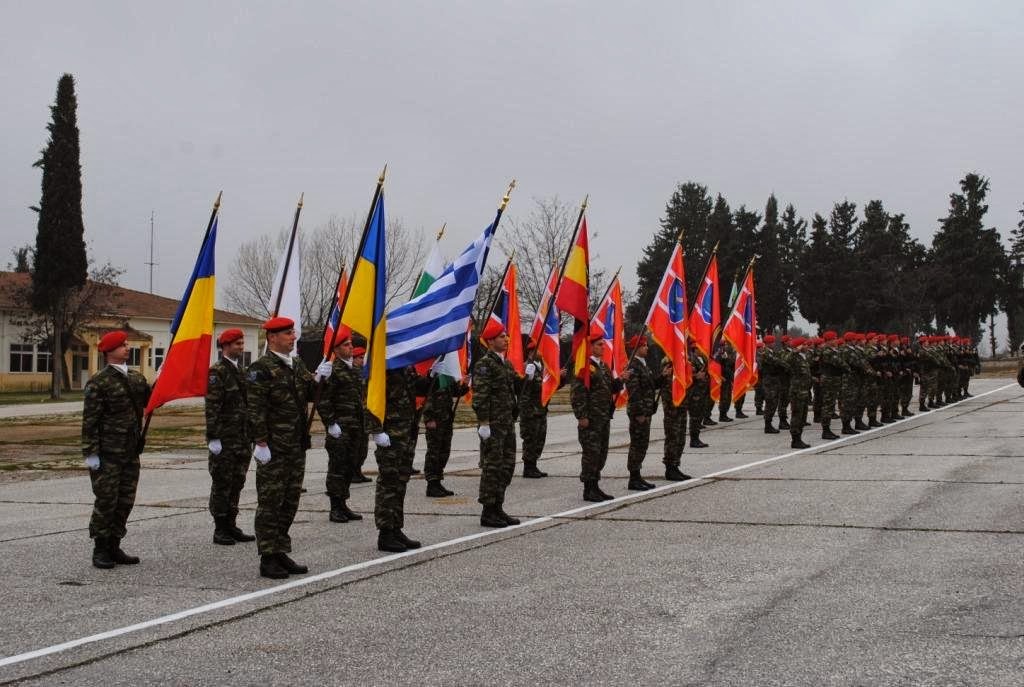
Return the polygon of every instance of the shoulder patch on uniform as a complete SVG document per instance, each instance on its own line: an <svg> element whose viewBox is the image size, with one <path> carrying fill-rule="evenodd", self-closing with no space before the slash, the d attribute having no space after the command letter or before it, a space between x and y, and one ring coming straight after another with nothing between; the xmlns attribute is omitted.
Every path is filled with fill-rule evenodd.
<svg viewBox="0 0 1024 687"><path fill-rule="evenodd" d="M217 380L217 375L215 374L210 374L209 377L208 381L209 385L213 385L216 384Z"/></svg>
<svg viewBox="0 0 1024 687"><path fill-rule="evenodd" d="M257 369L250 369L247 376L248 381L253 382L259 381L260 377L259 370Z"/></svg>
<svg viewBox="0 0 1024 687"><path fill-rule="evenodd" d="M479 374L486 374L487 372L487 365L482 362L476 365L476 372Z"/></svg>

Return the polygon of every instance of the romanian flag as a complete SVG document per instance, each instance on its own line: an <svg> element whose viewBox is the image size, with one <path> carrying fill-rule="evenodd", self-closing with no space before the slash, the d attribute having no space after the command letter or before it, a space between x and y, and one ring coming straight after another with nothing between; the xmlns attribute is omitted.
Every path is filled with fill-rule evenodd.
<svg viewBox="0 0 1024 687"><path fill-rule="evenodd" d="M548 313L550 300L553 296L558 280L558 264L553 266L530 330L529 338L529 342L532 346L536 347L543 332L546 314Z"/></svg>
<svg viewBox="0 0 1024 687"><path fill-rule="evenodd" d="M719 286L717 260L717 252L713 252L710 258L697 294L689 320L689 336L694 345L708 360L708 371L710 380L710 397L717 402L720 398L722 376L720 364L712 357L712 347L714 338L720 327Z"/></svg>
<svg viewBox="0 0 1024 687"><path fill-rule="evenodd" d="M215 291L215 248L218 216L215 212L204 240L192 274L170 329L172 341L149 399L145 414L150 416L155 409L174 399L205 396L207 389L214 326L213 317Z"/></svg>
<svg viewBox="0 0 1024 687"><path fill-rule="evenodd" d="M684 401L687 389L692 382L692 368L689 361L687 346L687 301L683 254L681 244L677 243L671 256L656 296L646 320L646 325L653 339L671 361L673 366L672 403L678 407Z"/></svg>
<svg viewBox="0 0 1024 687"><path fill-rule="evenodd" d="M340 317L340 311L341 305L344 301L348 285L347 276L343 267L339 279L337 292L328 317L324 335L323 346L323 356L325 360L329 360L332 354L331 345L334 342L335 332L338 328Z"/></svg>
<svg viewBox="0 0 1024 687"><path fill-rule="evenodd" d="M736 351L736 364L732 392L732 400L735 401L755 385L758 377L758 371L756 359L757 342L756 337L757 326L756 303L754 285L753 266L751 266L746 275L731 312L723 329L723 336Z"/></svg>
<svg viewBox="0 0 1024 687"><path fill-rule="evenodd" d="M514 263L509 262L494 308L490 314L489 319L498 323L504 328L509 338L508 348L506 354L506 359L519 376L524 376L524 357L517 289L517 270Z"/></svg>
<svg viewBox="0 0 1024 687"><path fill-rule="evenodd" d="M605 343L603 361L608 367L615 379L620 378L628 364L624 333L624 324L621 283L616 275L603 300L598 306L592 323L602 330ZM617 395L616 406L620 408L626 405L629 396L624 390Z"/></svg>
<svg viewBox="0 0 1024 687"><path fill-rule="evenodd" d="M381 191L373 210L363 240L361 251L356 261L349 284L350 291L340 322L367 339L367 350L363 373L368 377L366 403L366 409L383 423L385 415L386 331L386 317L384 312L386 297L385 285L387 272L386 260L384 199Z"/></svg>
<svg viewBox="0 0 1024 687"><path fill-rule="evenodd" d="M572 356L575 374L581 378L585 386L589 387L590 377L588 328L590 323L589 306L589 248L586 218L582 217L579 232L563 269L563 275L554 304L559 310L572 316L575 320L572 347Z"/></svg>

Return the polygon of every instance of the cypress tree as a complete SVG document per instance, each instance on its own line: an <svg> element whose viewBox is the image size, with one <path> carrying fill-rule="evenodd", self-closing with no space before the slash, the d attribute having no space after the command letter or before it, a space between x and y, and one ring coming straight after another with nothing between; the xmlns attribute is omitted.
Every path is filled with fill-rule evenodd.
<svg viewBox="0 0 1024 687"><path fill-rule="evenodd" d="M79 134L77 123L77 106L73 76L65 73L58 82L55 104L51 108L52 121L47 125L50 137L41 157L34 166L42 169L41 199L38 209L38 224L32 276L31 305L36 312L46 315L52 323L50 349L53 353L51 397L59 399L63 380L63 355L68 345L69 332L64 331L65 315L71 293L86 284L88 264L84 240Z"/></svg>

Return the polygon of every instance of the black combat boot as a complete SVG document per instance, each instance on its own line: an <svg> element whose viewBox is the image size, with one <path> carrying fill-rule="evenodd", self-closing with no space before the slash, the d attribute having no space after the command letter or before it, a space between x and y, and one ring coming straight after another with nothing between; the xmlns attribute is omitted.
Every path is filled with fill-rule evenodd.
<svg viewBox="0 0 1024 687"><path fill-rule="evenodd" d="M128 554L120 548L120 539L116 538L110 538L108 542L111 557L116 564L122 564L133 565L141 563L139 557Z"/></svg>
<svg viewBox="0 0 1024 687"><path fill-rule="evenodd" d="M509 523L501 516L499 508L495 506L485 505L482 510L480 521L481 526L486 527L502 528L507 527Z"/></svg>
<svg viewBox="0 0 1024 687"><path fill-rule="evenodd" d="M781 430L787 430L792 428L789 422L787 417L783 415L780 415L778 428Z"/></svg>
<svg viewBox="0 0 1024 687"><path fill-rule="evenodd" d="M691 476L680 471L678 466L670 465L666 466L665 479L671 481L685 481L691 479Z"/></svg>
<svg viewBox="0 0 1024 687"><path fill-rule="evenodd" d="M832 432L829 421L822 424L822 440L833 440L841 438L833 432Z"/></svg>
<svg viewBox="0 0 1024 687"><path fill-rule="evenodd" d="M360 469L351 479L351 483L368 483L372 481L372 479L364 475Z"/></svg>
<svg viewBox="0 0 1024 687"><path fill-rule="evenodd" d="M862 418L859 414L855 419L854 424L855 429L860 430L865 430L870 429L868 425L864 423Z"/></svg>
<svg viewBox="0 0 1024 687"><path fill-rule="evenodd" d="M916 414L915 413L911 412L908 406L904 406L902 410L902 414L904 418L912 417Z"/></svg>
<svg viewBox="0 0 1024 687"><path fill-rule="evenodd" d="M853 435L860 433L851 426L851 420L848 418L842 420L842 429L841 433L844 435Z"/></svg>
<svg viewBox="0 0 1024 687"><path fill-rule="evenodd" d="M497 507L498 511L498 515L504 519L507 525L512 526L521 524L521 520L510 515L504 511L502 506Z"/></svg>
<svg viewBox="0 0 1024 687"><path fill-rule="evenodd" d="M227 531L234 538L236 542L251 542L256 540L255 536L243 532L236 524L237 515L232 515L228 521Z"/></svg>
<svg viewBox="0 0 1024 687"><path fill-rule="evenodd" d="M406 536L400 528L395 530L394 531L394 536L399 541L408 549L417 549L421 547L421 542L417 540L414 540Z"/></svg>
<svg viewBox="0 0 1024 687"><path fill-rule="evenodd" d="M705 426L713 426L719 424L713 420L710 416L703 418L702 424Z"/></svg>
<svg viewBox="0 0 1024 687"><path fill-rule="evenodd" d="M871 428L880 427L883 425L876 418L875 413L870 413L869 416L868 427Z"/></svg>
<svg viewBox="0 0 1024 687"><path fill-rule="evenodd" d="M308 567L297 563L285 553L279 553L277 556L278 561L283 568L290 574L304 574L308 573Z"/></svg>
<svg viewBox="0 0 1024 687"><path fill-rule="evenodd" d="M380 529L379 531L377 547L379 551L398 553L404 552L408 550L406 546L395 536L395 530L389 529Z"/></svg>
<svg viewBox="0 0 1024 687"><path fill-rule="evenodd" d="M589 480L584 482L583 500L590 502L601 502L605 500L597 488L597 480Z"/></svg>
<svg viewBox="0 0 1024 687"><path fill-rule="evenodd" d="M648 483L643 480L639 471L631 471L627 487L628 490L639 491L645 491L653 487L649 486Z"/></svg>
<svg viewBox="0 0 1024 687"><path fill-rule="evenodd" d="M821 417L820 413L816 412L815 411L812 415L812 424L817 424L821 423Z"/></svg>
<svg viewBox="0 0 1024 687"><path fill-rule="evenodd" d="M107 539L102 537L97 537L94 541L94 550L92 556L92 563L94 567L102 569L109 569L115 567L115 562L111 555Z"/></svg>
<svg viewBox="0 0 1024 687"><path fill-rule="evenodd" d="M742 410L738 409L736 409L735 414L735 418L738 419L745 419L749 417L749 416L745 414Z"/></svg>
<svg viewBox="0 0 1024 687"><path fill-rule="evenodd" d="M612 500L616 497L611 496L611 495L604 492L600 488L598 480L594 480L594 489L596 494L602 498L602 500Z"/></svg>
<svg viewBox="0 0 1024 687"><path fill-rule="evenodd" d="M360 514L351 510L346 504L345 500L341 500L340 509L342 511L349 521L355 521L362 520L363 516Z"/></svg>
<svg viewBox="0 0 1024 687"><path fill-rule="evenodd" d="M428 480L426 488L426 496L434 498L453 496L454 492L445 488L440 480Z"/></svg>
<svg viewBox="0 0 1024 687"><path fill-rule="evenodd" d="M221 516L214 517L215 527L212 540L214 544L223 545L233 545L237 542L228 529L227 517Z"/></svg>
<svg viewBox="0 0 1024 687"><path fill-rule="evenodd" d="M719 414L719 419L717 420L721 423L725 423L734 421L728 415L723 412Z"/></svg>
<svg viewBox="0 0 1024 687"><path fill-rule="evenodd" d="M341 498L336 496L329 496L330 504L329 521L337 523L345 523L349 520L342 507L343 502Z"/></svg>
<svg viewBox="0 0 1024 687"><path fill-rule="evenodd" d="M765 425L764 428L764 433L769 434L774 434L779 433L779 429L777 429L772 425L771 418L767 414L764 418Z"/></svg>
<svg viewBox="0 0 1024 687"><path fill-rule="evenodd" d="M540 470L535 462L525 463L524 464L522 476L524 478L537 479L547 477L547 473Z"/></svg>
<svg viewBox="0 0 1024 687"><path fill-rule="evenodd" d="M757 406L755 406L755 414L760 416L764 414L763 407Z"/></svg>
<svg viewBox="0 0 1024 687"><path fill-rule="evenodd" d="M699 434L691 434L689 446L692 448L705 448L709 446L708 444L700 440Z"/></svg>
<svg viewBox="0 0 1024 687"><path fill-rule="evenodd" d="M288 571L283 567L276 554L265 554L261 555L260 572L261 576L273 579L286 579L289 575Z"/></svg>
<svg viewBox="0 0 1024 687"><path fill-rule="evenodd" d="M792 434L791 448L796 449L803 449L810 448L810 445L806 443L802 440L802 434Z"/></svg>

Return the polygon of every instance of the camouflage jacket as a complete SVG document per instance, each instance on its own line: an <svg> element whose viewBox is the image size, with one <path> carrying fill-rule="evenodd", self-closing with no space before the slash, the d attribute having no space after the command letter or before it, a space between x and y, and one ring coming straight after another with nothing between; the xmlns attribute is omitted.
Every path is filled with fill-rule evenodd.
<svg viewBox="0 0 1024 687"><path fill-rule="evenodd" d="M473 395L472 406L481 425L490 424L511 424L515 422L518 412L518 402L516 390L517 377L510 363L492 351L488 351L474 363L472 376L473 386Z"/></svg>
<svg viewBox="0 0 1024 687"><path fill-rule="evenodd" d="M114 367L107 366L93 377L87 384L84 391L84 404L82 422L82 456L98 455L102 458L138 455L142 448L141 438L143 413L150 396L150 389L144 377L138 372L129 369L127 377Z"/></svg>
<svg viewBox="0 0 1024 687"><path fill-rule="evenodd" d="M394 437L409 437L417 420L416 397L427 394L431 379L416 374L412 367L407 368L387 370L386 374L385 403L385 416L382 423L373 413L365 412L366 427L369 433L374 434L385 432Z"/></svg>
<svg viewBox="0 0 1024 687"><path fill-rule="evenodd" d="M431 383L422 412L423 421L432 421L441 424L451 424L454 419L454 409L455 399L459 398L467 393L468 387L464 382L455 380L447 376L446 379L432 378Z"/></svg>
<svg viewBox="0 0 1024 687"><path fill-rule="evenodd" d="M820 367L821 373L826 377L837 377L850 372L850 367L843 354L842 350L834 346L824 346L819 349Z"/></svg>
<svg viewBox="0 0 1024 687"><path fill-rule="evenodd" d="M364 416L365 388L362 376L362 370L336 357L333 363L331 375L325 381L316 408L326 429L335 423L344 430L356 428L364 430Z"/></svg>
<svg viewBox="0 0 1024 687"><path fill-rule="evenodd" d="M673 403L672 389L673 383L673 369L669 358L665 357L662 362L661 373L659 376L659 388L661 400L664 402L666 412L677 409L686 405L686 396L678 406Z"/></svg>
<svg viewBox="0 0 1024 687"><path fill-rule="evenodd" d="M210 366L205 401L206 437L208 442L218 438L224 443L244 448L250 444L248 426L246 388L244 372L240 367L222 358Z"/></svg>
<svg viewBox="0 0 1024 687"><path fill-rule="evenodd" d="M856 346L846 346L845 357L853 373L863 377L875 375L875 370L871 365L864 350Z"/></svg>
<svg viewBox="0 0 1024 687"><path fill-rule="evenodd" d="M803 352L795 350L788 350L782 359L788 370L790 377L790 390L804 391L810 389L812 382L812 378L808 356Z"/></svg>
<svg viewBox="0 0 1024 687"><path fill-rule="evenodd" d="M645 361L636 356L630 363L629 368L632 374L626 382L626 387L628 394L627 413L630 417L639 416L651 417L657 412L658 402L658 389L662 382L662 375L654 373ZM668 393L671 394L671 385Z"/></svg>
<svg viewBox="0 0 1024 687"><path fill-rule="evenodd" d="M770 345L762 349L759 363L761 376L778 377L784 376L789 373L782 360L787 349L783 348L775 348Z"/></svg>
<svg viewBox="0 0 1024 687"><path fill-rule="evenodd" d="M538 359L529 361L535 365L537 370L532 379L523 378L519 396L519 417L523 419L543 416L548 413L548 406L541 403L542 384L545 367L542 360ZM559 388L564 385L565 380L561 378Z"/></svg>
<svg viewBox="0 0 1024 687"><path fill-rule="evenodd" d="M277 354L269 351L247 369L247 387L248 413L252 441L257 442L267 442L272 450L301 450L309 448L309 436L307 432L307 402L313 391L314 380L300 358L292 358L293 367L289 367Z"/></svg>
<svg viewBox="0 0 1024 687"><path fill-rule="evenodd" d="M571 389L571 403L575 417L579 419L587 418L592 422L600 423L609 421L614 413L614 397L623 387L622 380L612 378L610 370L603 362L592 358L589 362L590 368L590 385L588 390L580 377L576 377L573 381Z"/></svg>

